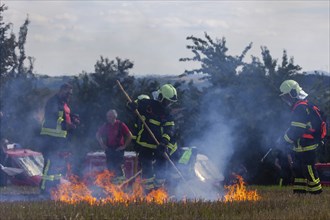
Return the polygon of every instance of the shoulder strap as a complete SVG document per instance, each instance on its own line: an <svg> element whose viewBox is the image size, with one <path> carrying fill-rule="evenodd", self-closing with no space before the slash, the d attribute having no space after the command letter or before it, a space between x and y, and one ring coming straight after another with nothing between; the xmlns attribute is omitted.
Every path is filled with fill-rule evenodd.
<svg viewBox="0 0 330 220"><path fill-rule="evenodd" d="M318 108L319 107L314 104L309 102L308 101L307 106L315 112L321 121L324 121L322 115L321 114L321 110Z"/></svg>
<svg viewBox="0 0 330 220"><path fill-rule="evenodd" d="M320 140L323 140L327 134L327 128L326 119L325 119L323 114L321 110L316 105L312 103L308 103L308 107L316 114L318 119L319 119L320 123L319 131L320 133Z"/></svg>
<svg viewBox="0 0 330 220"><path fill-rule="evenodd" d="M297 102L296 102L292 109L293 112L299 105L304 105L308 106L309 104L307 100L301 100Z"/></svg>

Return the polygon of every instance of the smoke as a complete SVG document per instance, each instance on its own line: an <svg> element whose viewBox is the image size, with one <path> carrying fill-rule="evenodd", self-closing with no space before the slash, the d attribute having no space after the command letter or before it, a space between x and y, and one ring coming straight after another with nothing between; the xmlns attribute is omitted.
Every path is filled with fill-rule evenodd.
<svg viewBox="0 0 330 220"><path fill-rule="evenodd" d="M3 85L5 86L1 90L1 109L3 116L1 119L1 138L5 138L12 142L20 143L24 147L33 147L35 143L36 138L35 138L40 130L42 111L41 110L44 103L44 97L41 96L36 92L34 79L16 78Z"/></svg>
<svg viewBox="0 0 330 220"><path fill-rule="evenodd" d="M230 172L245 165L242 159L247 158L259 151L259 162L269 147L273 147L274 142L281 134L286 116L279 115L277 109L273 109L273 102L281 103L278 97L270 97L259 95L270 93L269 88L259 83L258 89L245 87L241 85L242 89L238 89L233 86L225 89L212 89L201 98L198 121L194 124L198 125L199 134L190 137L186 142L186 147L196 147L197 161L192 170L187 170L183 167L179 167L186 178L184 182L180 177L176 177L177 182L171 185L170 190L177 199L185 197L213 201L224 195L222 186L225 182ZM16 115L21 117L23 121L15 120L15 124L11 126L19 132L19 139L12 140L19 143L33 136L32 131L39 130L43 112L42 108L49 95L39 100L31 99L30 103L34 108L29 107L17 109L18 98L28 90L19 83L13 83L2 100L4 113L10 118ZM86 164L83 161L88 149L85 146L95 143L95 133L97 129L105 120L105 111L100 113L100 109L106 110L110 108L117 108L114 103L104 101L102 106L87 106L82 103L73 103L78 111L74 111L90 122L88 127L79 127L77 132L81 132L80 140L72 140L73 156L71 163L75 173L80 170L83 175L83 168ZM204 172L204 182L199 176L198 172ZM78 145L82 140L86 140L84 146ZM247 167L253 177L257 171L252 171ZM119 108L119 119L123 119L122 115ZM19 112L23 112L25 117L20 116ZM18 123L24 123L24 132L22 132L23 126ZM244 106L244 111L238 109ZM22 147L31 147L23 144ZM246 115L240 115L241 111ZM237 157L236 152L240 152ZM256 164L251 162L252 166ZM177 175L175 171L171 172Z"/></svg>
<svg viewBox="0 0 330 220"><path fill-rule="evenodd" d="M186 196L189 198L196 198L202 200L209 200L213 201L222 197L224 192L222 186L226 169L230 159L234 152L235 145L233 133L237 121L226 118L225 113L227 111L226 106L220 98L226 92L221 89L216 89L204 96L200 104L200 113L197 125L198 125L200 134L191 138L187 146L194 146L197 150L197 157L192 172L194 172L194 177L176 186L174 190L177 195L182 196Z"/></svg>
<svg viewBox="0 0 330 220"><path fill-rule="evenodd" d="M288 117L290 110L283 104L272 86L268 83L261 79L255 78L252 84L248 83L242 84L234 84L224 88L208 89L199 102L199 112L198 121L195 123L198 127L199 134L191 136L187 145L197 147L198 153L207 156L210 163L213 163L224 178L221 182L222 186L231 183L232 173L240 174L246 183L263 183L267 177L267 172L262 171L266 169L271 169L272 164L271 157L267 158L269 164L264 163L260 163L260 158L266 153L268 149L276 147L276 140L282 136L288 121ZM215 178L210 181L192 183L188 180L190 187L198 194L200 198L208 200L214 200L216 196L223 195L223 189L218 187L214 187L214 182L217 182ZM174 190L179 194L181 189L187 189L187 184L181 184Z"/></svg>
<svg viewBox="0 0 330 220"><path fill-rule="evenodd" d="M234 128L235 122L227 120L225 118L221 113L221 103L217 103L217 101L208 100L208 96L200 106L204 106L202 112L200 119L204 121L205 127L201 132L201 135L191 140L191 146L196 146L199 152L204 154L208 156L210 160L214 162L220 171L220 172L224 172L227 163L230 157L233 153L234 146L233 135L232 135ZM216 94L222 92L219 90L214 92ZM204 104L208 103L207 108Z"/></svg>

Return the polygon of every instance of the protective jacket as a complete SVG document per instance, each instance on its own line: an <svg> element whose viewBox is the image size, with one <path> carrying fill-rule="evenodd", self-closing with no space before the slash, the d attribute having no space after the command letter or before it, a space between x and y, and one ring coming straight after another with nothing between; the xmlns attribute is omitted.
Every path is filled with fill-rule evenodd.
<svg viewBox="0 0 330 220"><path fill-rule="evenodd" d="M292 117L290 125L283 138L290 144L294 145L293 150L296 152L304 152L314 150L318 147L320 141L318 132L320 132L320 117L315 113L313 109L311 109L311 104L306 100L300 100L296 102L292 109Z"/></svg>
<svg viewBox="0 0 330 220"><path fill-rule="evenodd" d="M44 158L44 163L42 180L40 186L41 192L49 194L51 189L56 186L64 175L66 167L65 160L58 154L65 146L67 141L67 137L69 126L72 126L70 113L70 109L67 103L63 101L57 94L48 100L45 107L45 111L44 120L42 124L40 135L44 138L44 141L42 151Z"/></svg>
<svg viewBox="0 0 330 220"><path fill-rule="evenodd" d="M70 112L70 108L66 102L62 101L58 95L56 95L49 99L49 100L46 105L45 110L45 115L41 130L41 135L46 135L54 137L65 138L67 137L67 130L69 124L71 124Z"/></svg>
<svg viewBox="0 0 330 220"><path fill-rule="evenodd" d="M150 99L143 99L138 101L138 110L142 117L153 133L158 141L165 144L170 150L170 154L174 153L177 148L174 135L175 125L173 118L170 113L168 109L164 108L159 101L154 100ZM135 125L137 129L136 138L136 143L140 146L153 149L157 149L157 145L152 137L147 130L142 122L138 120Z"/></svg>

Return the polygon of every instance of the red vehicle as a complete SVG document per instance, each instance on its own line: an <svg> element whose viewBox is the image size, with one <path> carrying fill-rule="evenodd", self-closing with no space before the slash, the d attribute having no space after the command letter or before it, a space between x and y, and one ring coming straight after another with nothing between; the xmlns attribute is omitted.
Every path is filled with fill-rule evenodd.
<svg viewBox="0 0 330 220"><path fill-rule="evenodd" d="M322 185L326 186L330 186L330 163L317 163L315 166L318 171L321 182Z"/></svg>
<svg viewBox="0 0 330 220"><path fill-rule="evenodd" d="M15 148L15 146L11 147L10 146L2 152L4 152L4 157L2 163L0 164L1 172L0 178L3 178L2 185L11 184L15 185L19 185L38 186L41 180L42 175L43 161L43 155L39 152L33 151L29 149Z"/></svg>
<svg viewBox="0 0 330 220"><path fill-rule="evenodd" d="M95 172L102 171L106 169L106 157L104 152L102 151L98 151L96 152L91 152L87 153L85 160L85 168L83 173L87 176ZM124 161L122 167L126 178L129 178L133 176L138 170L137 156L135 152L131 151L125 151L124 154Z"/></svg>

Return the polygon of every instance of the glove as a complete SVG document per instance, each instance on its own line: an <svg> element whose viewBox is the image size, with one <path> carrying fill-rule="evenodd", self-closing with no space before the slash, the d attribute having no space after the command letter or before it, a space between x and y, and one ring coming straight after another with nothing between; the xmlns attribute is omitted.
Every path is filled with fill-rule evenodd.
<svg viewBox="0 0 330 220"><path fill-rule="evenodd" d="M71 119L73 124L77 126L78 125L80 124L80 118L78 114L71 114Z"/></svg>
<svg viewBox="0 0 330 220"><path fill-rule="evenodd" d="M127 105L128 109L133 112L137 109L137 103L133 102L128 102Z"/></svg>

